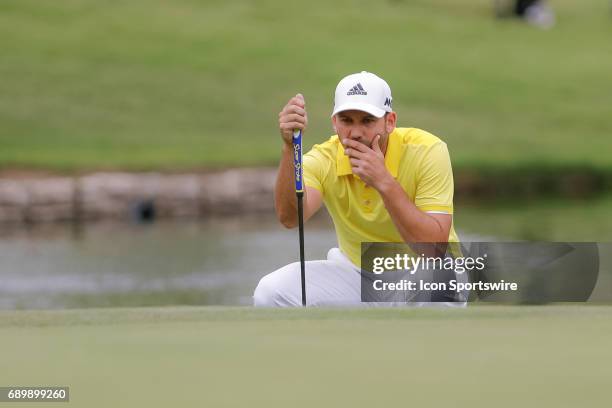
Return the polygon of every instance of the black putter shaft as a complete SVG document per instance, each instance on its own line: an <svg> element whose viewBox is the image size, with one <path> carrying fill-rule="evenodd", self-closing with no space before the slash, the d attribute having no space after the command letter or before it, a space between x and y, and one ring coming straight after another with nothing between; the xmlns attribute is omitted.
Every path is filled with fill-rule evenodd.
<svg viewBox="0 0 612 408"><path fill-rule="evenodd" d="M302 306L306 306L306 298L305 275L305 267L304 244L304 235L303 212L303 192L296 192L297 197L298 207L298 214L299 236L300 256L301 278L301 290Z"/></svg>
<svg viewBox="0 0 612 408"><path fill-rule="evenodd" d="M293 156L294 162L295 187L298 205L299 242L300 248L301 285L302 306L306 306L305 260L304 253L304 235L303 212L303 199L304 191L302 161L302 133L300 129L295 129L293 135L293 146L294 152Z"/></svg>

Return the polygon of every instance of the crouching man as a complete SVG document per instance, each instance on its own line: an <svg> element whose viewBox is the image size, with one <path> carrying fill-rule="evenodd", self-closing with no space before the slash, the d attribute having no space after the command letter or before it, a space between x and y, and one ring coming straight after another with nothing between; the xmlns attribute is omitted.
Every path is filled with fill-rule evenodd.
<svg viewBox="0 0 612 408"><path fill-rule="evenodd" d="M304 218L305 222L325 204L334 224L339 247L330 249L326 260L306 261L306 282L307 306L371 306L361 299L361 242L441 242L458 241L453 225L453 177L447 145L434 135L416 128L396 128L397 114L393 110L391 89L384 79L365 71L344 77L337 86L331 122L336 133L323 143L315 146L303 157L303 166L305 187L304 202ZM280 222L287 228L297 227L297 201L294 188L293 154L292 139L294 129L301 129L304 136L307 130L308 118L304 97L300 93L289 100L278 116L282 144L282 153L275 188L275 209ZM264 276L260 281L254 293L254 306L301 306L300 263L293 263Z"/></svg>

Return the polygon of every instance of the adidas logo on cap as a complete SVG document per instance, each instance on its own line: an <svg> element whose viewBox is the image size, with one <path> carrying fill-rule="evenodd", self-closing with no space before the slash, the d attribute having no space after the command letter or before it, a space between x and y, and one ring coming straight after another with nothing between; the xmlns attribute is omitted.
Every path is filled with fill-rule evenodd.
<svg viewBox="0 0 612 408"><path fill-rule="evenodd" d="M347 93L347 96L354 95L367 95L367 91L362 87L361 83L358 83L350 89Z"/></svg>

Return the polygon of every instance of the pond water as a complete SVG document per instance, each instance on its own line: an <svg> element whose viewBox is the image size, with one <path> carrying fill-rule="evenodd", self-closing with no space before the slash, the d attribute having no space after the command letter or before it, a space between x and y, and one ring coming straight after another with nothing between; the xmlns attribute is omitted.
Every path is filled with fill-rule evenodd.
<svg viewBox="0 0 612 408"><path fill-rule="evenodd" d="M165 305L250 305L253 289L263 275L299 258L297 230L286 230L270 215L227 217L195 221L162 221L149 224L109 223L94 223L77 227L61 224L30 227L3 226L0 233L0 309L56 308ZM604 198L587 202L542 202L518 205L463 206L456 212L455 223L461 239L467 241L506 239L589 241L612 241L612 200ZM329 248L336 246L336 239L329 217L324 213L306 224L306 259L324 259Z"/></svg>

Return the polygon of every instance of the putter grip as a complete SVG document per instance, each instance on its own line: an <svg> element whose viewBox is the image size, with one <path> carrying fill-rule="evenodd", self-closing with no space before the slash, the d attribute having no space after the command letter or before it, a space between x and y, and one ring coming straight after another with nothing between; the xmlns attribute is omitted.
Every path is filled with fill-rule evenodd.
<svg viewBox="0 0 612 408"><path fill-rule="evenodd" d="M300 129L295 129L293 135L293 156L294 160L295 180L295 187L296 193L303 193L303 180L302 157L302 133Z"/></svg>

